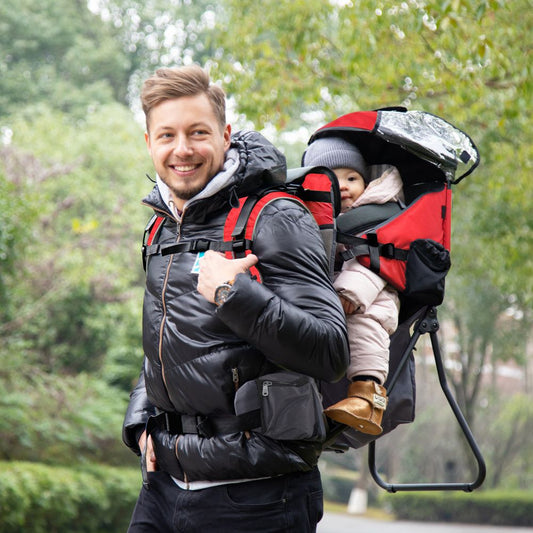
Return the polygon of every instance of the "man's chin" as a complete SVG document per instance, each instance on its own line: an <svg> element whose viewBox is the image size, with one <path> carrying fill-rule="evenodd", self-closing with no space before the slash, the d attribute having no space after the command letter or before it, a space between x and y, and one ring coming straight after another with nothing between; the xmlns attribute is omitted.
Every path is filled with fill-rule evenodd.
<svg viewBox="0 0 533 533"><path fill-rule="evenodd" d="M173 195L177 198L183 201L187 201L193 198L198 194L205 188L205 183L203 186L184 188L171 188Z"/></svg>

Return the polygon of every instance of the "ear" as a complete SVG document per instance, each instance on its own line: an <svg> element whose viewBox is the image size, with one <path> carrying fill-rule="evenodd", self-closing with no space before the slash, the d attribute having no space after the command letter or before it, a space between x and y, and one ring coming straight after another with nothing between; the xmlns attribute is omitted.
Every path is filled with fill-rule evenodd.
<svg viewBox="0 0 533 533"><path fill-rule="evenodd" d="M229 148L231 144L231 125L227 124L224 129L223 133L224 141L224 149L226 152Z"/></svg>
<svg viewBox="0 0 533 533"><path fill-rule="evenodd" d="M144 135L145 140L149 154L151 154L151 148L150 137L148 132L145 132Z"/></svg>

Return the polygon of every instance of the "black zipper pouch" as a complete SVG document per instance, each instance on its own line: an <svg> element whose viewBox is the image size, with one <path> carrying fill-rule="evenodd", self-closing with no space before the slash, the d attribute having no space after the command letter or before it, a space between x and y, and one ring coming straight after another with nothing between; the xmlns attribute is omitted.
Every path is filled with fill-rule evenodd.
<svg viewBox="0 0 533 533"><path fill-rule="evenodd" d="M326 427L323 412L321 397L314 379L302 374L286 371L282 371L263 376L242 385L237 391L234 402L236 415L241 415L259 409L261 414L261 426L251 429L271 438L278 440L293 440L324 441L326 434Z"/></svg>

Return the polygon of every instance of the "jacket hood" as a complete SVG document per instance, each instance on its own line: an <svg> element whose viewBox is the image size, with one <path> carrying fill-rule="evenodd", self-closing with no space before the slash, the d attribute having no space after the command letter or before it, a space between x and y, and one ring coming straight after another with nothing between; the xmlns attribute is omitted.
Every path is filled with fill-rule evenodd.
<svg viewBox="0 0 533 533"><path fill-rule="evenodd" d="M224 170L212 178L209 183L214 185L219 184L219 188L213 187L205 194L206 188L186 203L188 216L211 212L224 207L229 203L235 202L235 198L246 196L261 189L284 183L286 176L286 162L285 157L277 148L258 132L252 131L241 131L232 135L231 146L228 152L232 154L237 153L238 165L233 175L227 176L223 179L218 179ZM169 209L157 184L143 202L157 210L171 214Z"/></svg>
<svg viewBox="0 0 533 533"><path fill-rule="evenodd" d="M403 181L397 168L393 166L389 166L379 178L371 181L358 199L354 203L351 207L356 207L368 204L382 204L393 201L404 201L403 188Z"/></svg>
<svg viewBox="0 0 533 533"><path fill-rule="evenodd" d="M285 182L287 169L285 156L269 141L259 133L254 131L241 131L232 136L232 146L236 148L239 152L241 162L240 167L235 176L235 184L238 189L238 195L241 196L245 195L260 188L281 184Z"/></svg>

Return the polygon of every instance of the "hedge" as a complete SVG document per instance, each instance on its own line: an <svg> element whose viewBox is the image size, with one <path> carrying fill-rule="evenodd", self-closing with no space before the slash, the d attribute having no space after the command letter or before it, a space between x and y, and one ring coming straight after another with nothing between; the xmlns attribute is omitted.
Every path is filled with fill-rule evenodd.
<svg viewBox="0 0 533 533"><path fill-rule="evenodd" d="M103 466L85 466L77 469L50 466L34 463L15 462L7 463L0 463L0 533L99 533L103 531L111 533L121 533L126 531L132 511L140 489L141 481L139 472L134 469Z"/></svg>
<svg viewBox="0 0 533 533"><path fill-rule="evenodd" d="M496 491L490 490L471 493L459 492L400 492L393 494L386 494L382 496L384 504L391 507L397 519L424 521L473 523L478 524L520 526L533 526L533 493L518 491Z"/></svg>

